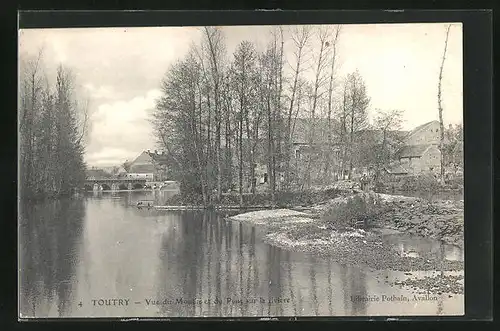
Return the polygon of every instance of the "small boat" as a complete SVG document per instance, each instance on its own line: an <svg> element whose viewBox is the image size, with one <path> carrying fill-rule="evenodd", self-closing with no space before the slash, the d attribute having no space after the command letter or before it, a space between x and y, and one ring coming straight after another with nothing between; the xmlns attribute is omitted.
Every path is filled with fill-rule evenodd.
<svg viewBox="0 0 500 331"><path fill-rule="evenodd" d="M139 200L136 204L136 205L138 209L147 208L149 209L153 207L154 205L154 200Z"/></svg>

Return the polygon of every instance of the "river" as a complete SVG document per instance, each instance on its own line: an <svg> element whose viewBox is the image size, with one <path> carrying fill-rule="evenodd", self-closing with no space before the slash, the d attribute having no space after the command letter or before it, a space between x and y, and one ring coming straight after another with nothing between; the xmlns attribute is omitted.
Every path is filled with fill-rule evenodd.
<svg viewBox="0 0 500 331"><path fill-rule="evenodd" d="M394 297L413 297L411 290L390 286L387 282L406 278L405 273L386 270L379 271L366 268L341 265L327 259L306 254L282 250L264 243L262 229L226 220L218 214L200 211L175 212L138 209L133 205L140 199L151 199L161 203L174 192L96 192L77 198L47 202L20 209L19 243L20 317L174 317L305 316L430 315L438 314L461 315L464 310L464 296L443 294L424 301L387 301ZM413 245L420 250L439 251L440 243L407 240L394 244L407 248ZM463 259L463 253L447 246L446 251L448 258ZM378 301L358 300L367 297L379 297Z"/></svg>

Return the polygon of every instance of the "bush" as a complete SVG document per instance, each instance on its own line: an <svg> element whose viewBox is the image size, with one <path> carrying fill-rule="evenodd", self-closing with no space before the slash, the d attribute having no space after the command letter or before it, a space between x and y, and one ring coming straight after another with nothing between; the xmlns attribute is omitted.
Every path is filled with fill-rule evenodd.
<svg viewBox="0 0 500 331"><path fill-rule="evenodd" d="M463 187L464 179L462 176L456 176L458 177L453 177L446 180L446 184L447 184L453 189L458 189L462 187Z"/></svg>
<svg viewBox="0 0 500 331"><path fill-rule="evenodd" d="M388 207L384 206L382 202L378 196L373 194L358 194L351 197L347 197L345 201L333 204L322 214L322 219L328 223L334 228L341 229L349 227L364 226L370 226L377 217L388 210Z"/></svg>

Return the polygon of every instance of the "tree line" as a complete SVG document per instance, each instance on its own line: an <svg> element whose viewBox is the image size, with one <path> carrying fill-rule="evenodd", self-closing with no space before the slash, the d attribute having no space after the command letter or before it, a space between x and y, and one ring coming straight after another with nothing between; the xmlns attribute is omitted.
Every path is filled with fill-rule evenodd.
<svg viewBox="0 0 500 331"><path fill-rule="evenodd" d="M58 197L72 192L74 188L81 187L85 179L84 144L88 126L88 100L82 100L78 97L75 78L70 69L62 65L58 66L55 73L49 72L44 68L43 57L43 49L37 55L21 54L20 58L18 114L19 142L19 158L20 196L24 199L29 199L45 197Z"/></svg>
<svg viewBox="0 0 500 331"><path fill-rule="evenodd" d="M277 190L286 190L294 187L305 188L331 178L333 171L351 172L358 162L357 143L357 132L368 127L367 111L370 102L362 76L356 71L344 77L338 77L336 70L341 25L316 27L304 25L290 28L274 27L270 30L269 41L261 51L253 42L246 40L240 41L232 55L228 53L223 31L218 27L203 27L201 42L193 44L186 55L170 66L161 83L162 95L157 104L153 120L156 136L161 147L167 151L184 192L201 194L206 205L219 200L222 192L233 189L239 193L241 202L245 192L255 193L257 184L255 179L258 165L264 165L272 200ZM299 119L302 124L303 145L310 149L300 163L294 162L294 151ZM342 162L338 165L334 161L334 155L341 155ZM285 47L291 50L292 55L285 55Z"/></svg>
<svg viewBox="0 0 500 331"><path fill-rule="evenodd" d="M402 110L378 110L373 124L368 122L369 95L363 78L357 70L342 77L337 73L338 47L342 32L342 26L314 26L302 25L291 27L276 26L269 29L268 41L261 50L252 41L242 40L231 55L228 51L223 30L219 27L201 27L201 41L192 44L187 54L169 67L161 83L162 96L158 100L152 121L159 146L166 151L172 163L171 168L176 180L180 181L183 193L201 195L206 206L220 200L222 192L237 191L242 203L244 193L257 193L256 174L265 172L270 195L273 201L278 190L305 189L317 184L329 183L338 176L351 178L356 167L373 166L377 177L391 160L402 143L400 132L403 114ZM375 140L369 131L379 132Z"/></svg>

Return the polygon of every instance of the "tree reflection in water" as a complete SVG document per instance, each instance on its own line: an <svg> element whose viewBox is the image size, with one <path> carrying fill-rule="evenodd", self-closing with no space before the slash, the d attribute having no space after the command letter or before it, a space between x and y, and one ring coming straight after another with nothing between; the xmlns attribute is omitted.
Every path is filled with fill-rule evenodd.
<svg viewBox="0 0 500 331"><path fill-rule="evenodd" d="M317 293L316 274L316 262L314 258L310 256L310 266L309 271L310 271L309 275L310 275L311 286L309 292L310 290L310 294L312 297L312 301L314 312L316 316L320 315L319 312L319 305Z"/></svg>
<svg viewBox="0 0 500 331"><path fill-rule="evenodd" d="M62 317L71 315L73 299L72 298L76 264L79 260L79 254L85 214L84 202L79 198L53 201L48 201L36 204L24 204L20 206L19 222L20 240L19 244L20 250L20 310L23 316L28 317L45 316ZM53 312L51 307L55 307L57 312Z"/></svg>
<svg viewBox="0 0 500 331"><path fill-rule="evenodd" d="M367 296L366 281L366 276L364 270L360 268L352 268L351 270L350 285L350 289L347 293L351 293L353 297L359 296L363 298ZM366 315L367 302L364 300L352 300L351 305L352 303L352 308L351 313L353 316Z"/></svg>
<svg viewBox="0 0 500 331"><path fill-rule="evenodd" d="M350 290L348 284L347 270L348 269L343 266L342 265L339 271L340 281L342 286L343 302L343 311L345 312L349 311L351 304L351 298L349 290Z"/></svg>
<svg viewBox="0 0 500 331"><path fill-rule="evenodd" d="M152 299L189 300L197 299L210 300L201 304L173 304L144 307L145 316L303 316L337 314L366 315L368 304L363 301L352 301L351 296L367 296L366 281L375 276L370 271L339 265L333 261L303 253L288 251L266 244L263 237L265 231L247 224L227 221L217 214L202 211L166 212L138 210L128 202L146 197L135 192L123 192L124 209L120 207L119 199L111 199L110 194L97 199L59 201L22 208L20 226L20 302L22 315L43 317L74 316L95 312L75 307L79 300L90 300L100 295L115 296L131 295L136 300ZM441 296L432 308L433 312L446 310ZM126 313L130 310L108 310L103 313L110 317ZM288 303L271 303L270 298L290 299ZM227 304L226 298L240 299L243 303ZM393 276L388 270L381 273L384 280ZM391 290L380 284L377 293ZM136 310L133 314L141 315L142 307L134 306ZM223 303L215 304L213 299L219 299Z"/></svg>

